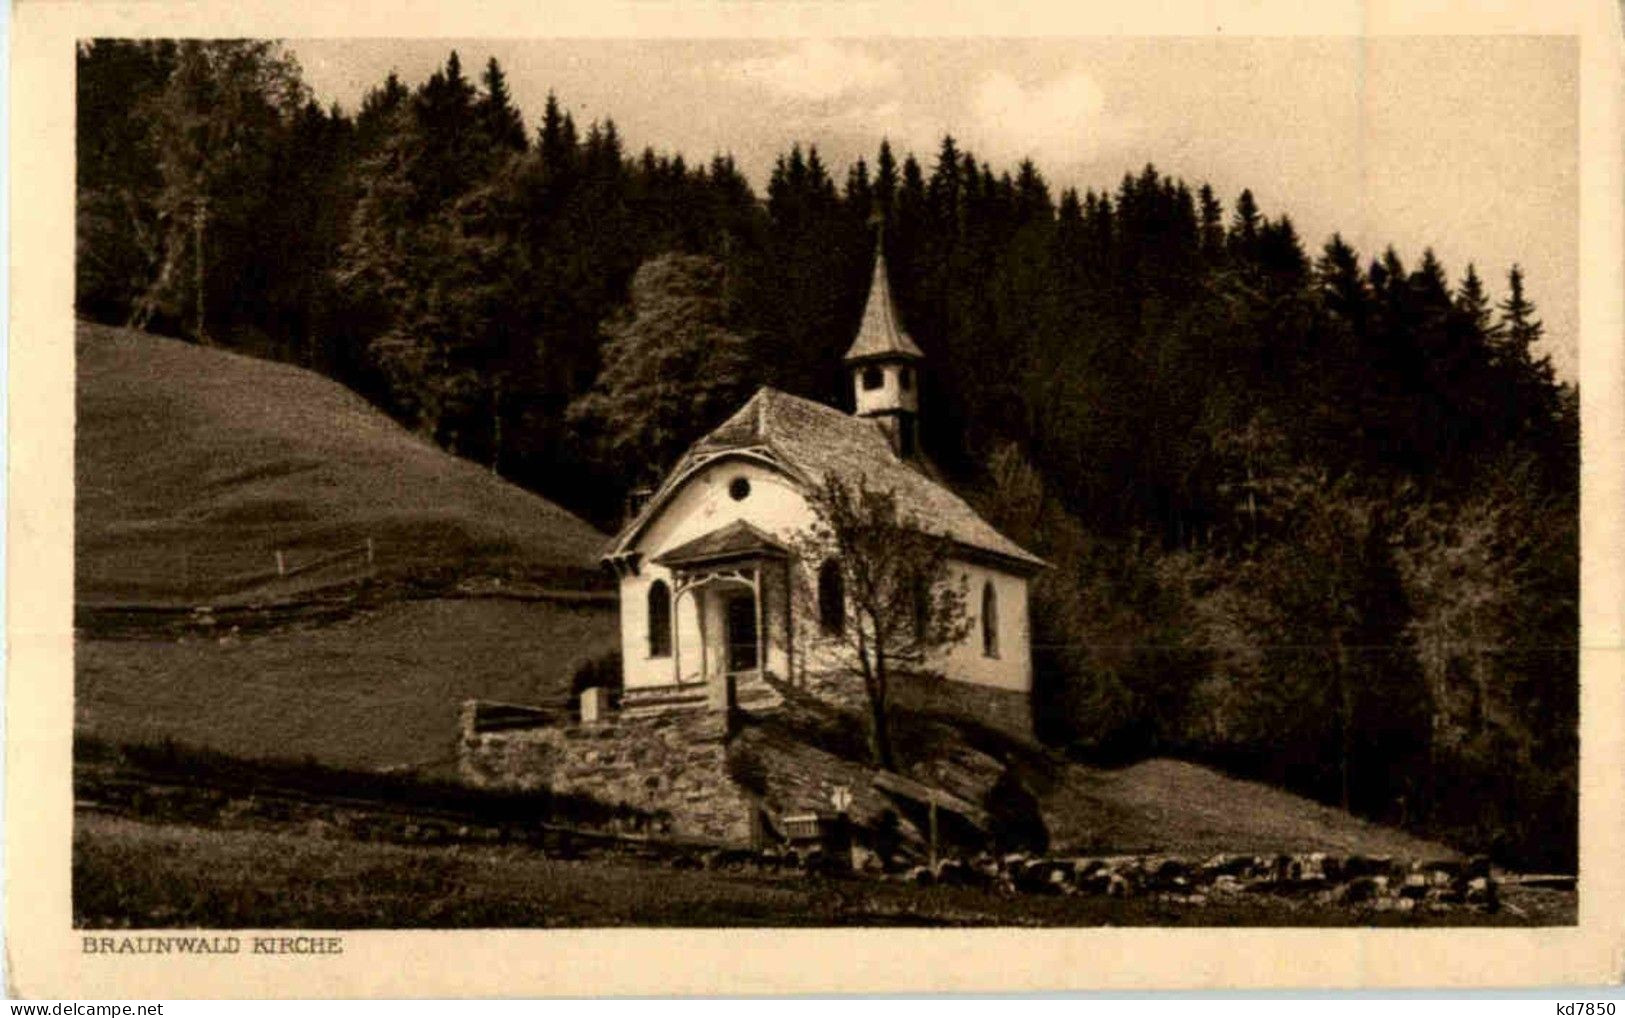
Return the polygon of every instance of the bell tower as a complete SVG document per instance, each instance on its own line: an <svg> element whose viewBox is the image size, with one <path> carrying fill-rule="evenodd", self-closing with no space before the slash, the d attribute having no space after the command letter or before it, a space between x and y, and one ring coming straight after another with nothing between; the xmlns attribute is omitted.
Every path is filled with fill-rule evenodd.
<svg viewBox="0 0 1625 1018"><path fill-rule="evenodd" d="M903 329L890 291L882 240L877 237L874 273L857 336L843 359L852 375L856 415L876 419L886 431L899 458L909 459L917 456L918 370L925 356Z"/></svg>

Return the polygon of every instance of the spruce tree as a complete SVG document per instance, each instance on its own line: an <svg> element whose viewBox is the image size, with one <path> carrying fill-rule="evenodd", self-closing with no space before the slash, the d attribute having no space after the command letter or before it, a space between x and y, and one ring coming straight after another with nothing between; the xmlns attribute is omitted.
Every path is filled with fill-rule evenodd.
<svg viewBox="0 0 1625 1018"><path fill-rule="evenodd" d="M1524 276L1520 266L1514 265L1508 272L1508 297L1499 305L1501 342L1498 347L1504 357L1519 362L1528 363L1533 361L1533 347L1543 337L1544 325L1536 316L1534 304L1527 299L1524 290Z"/></svg>
<svg viewBox="0 0 1625 1018"><path fill-rule="evenodd" d="M1199 190L1199 228L1200 246L1203 257L1211 262L1221 258L1224 252L1225 235L1222 206L1210 185L1205 182Z"/></svg>
<svg viewBox="0 0 1625 1018"><path fill-rule="evenodd" d="M505 75L495 57L490 57L482 78L485 92L478 105L479 118L491 144L522 152L527 146L526 133L521 115L512 103Z"/></svg>
<svg viewBox="0 0 1625 1018"><path fill-rule="evenodd" d="M877 212L890 222L895 214L895 205L898 187L898 167L888 140L883 139L877 156L873 187L874 198Z"/></svg>
<svg viewBox="0 0 1625 1018"><path fill-rule="evenodd" d="M1228 236L1229 251L1234 255L1244 259L1251 259L1256 256L1261 216L1255 199L1250 189L1244 189L1238 197L1233 214Z"/></svg>

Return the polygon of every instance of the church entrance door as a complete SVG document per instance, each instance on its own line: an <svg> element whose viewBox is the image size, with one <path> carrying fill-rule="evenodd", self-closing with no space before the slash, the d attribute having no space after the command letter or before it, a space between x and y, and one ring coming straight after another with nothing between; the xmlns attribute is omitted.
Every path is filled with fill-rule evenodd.
<svg viewBox="0 0 1625 1018"><path fill-rule="evenodd" d="M725 630L727 646L727 667L729 672L749 671L758 668L758 637L755 596L749 592L729 595L725 605Z"/></svg>

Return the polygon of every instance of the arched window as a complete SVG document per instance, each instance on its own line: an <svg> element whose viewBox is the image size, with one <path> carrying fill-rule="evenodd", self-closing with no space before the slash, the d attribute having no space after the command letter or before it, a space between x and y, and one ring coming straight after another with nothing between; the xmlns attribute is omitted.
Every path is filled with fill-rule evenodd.
<svg viewBox="0 0 1625 1018"><path fill-rule="evenodd" d="M982 592L981 615L982 639L985 656L995 658L999 656L997 605L996 593L992 581L986 581Z"/></svg>
<svg viewBox="0 0 1625 1018"><path fill-rule="evenodd" d="M667 584L661 580L655 580L648 590L647 617L649 654L650 658L662 658L671 656L672 639L671 634L671 613L672 609L670 593Z"/></svg>
<svg viewBox="0 0 1625 1018"><path fill-rule="evenodd" d="M824 634L838 636L844 632L845 611L844 582L839 562L830 558L821 565L818 575L818 601L820 626Z"/></svg>
<svg viewBox="0 0 1625 1018"><path fill-rule="evenodd" d="M862 387L866 390L875 390L880 388L884 385L883 372L879 367L870 366L865 368L862 373Z"/></svg>

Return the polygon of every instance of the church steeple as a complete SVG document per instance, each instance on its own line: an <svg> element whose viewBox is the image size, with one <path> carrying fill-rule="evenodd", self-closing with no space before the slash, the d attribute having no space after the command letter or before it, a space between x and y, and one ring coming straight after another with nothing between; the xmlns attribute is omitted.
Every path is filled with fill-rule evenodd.
<svg viewBox="0 0 1625 1018"><path fill-rule="evenodd" d="M898 455L906 459L915 455L918 406L918 382L916 366L925 356L902 327L890 290L882 242L878 230L873 278L857 336L844 357L844 362L852 372L856 413L879 421L887 432Z"/></svg>

